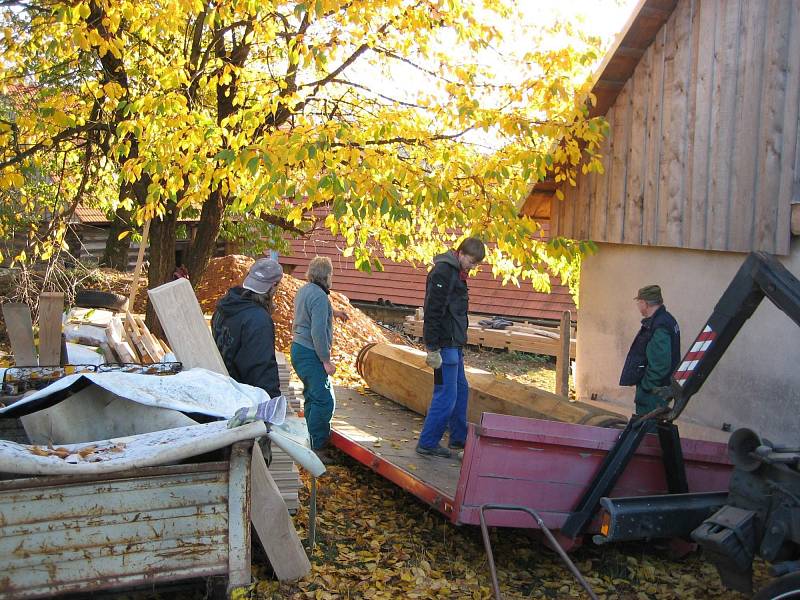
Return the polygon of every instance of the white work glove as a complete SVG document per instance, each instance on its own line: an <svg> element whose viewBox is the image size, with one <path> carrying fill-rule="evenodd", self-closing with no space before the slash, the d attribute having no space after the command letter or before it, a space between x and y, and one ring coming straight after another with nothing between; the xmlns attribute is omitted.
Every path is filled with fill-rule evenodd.
<svg viewBox="0 0 800 600"><path fill-rule="evenodd" d="M440 351L436 350L437 351L428 351L426 357L426 364L432 368L437 369L442 366L442 359Z"/></svg>

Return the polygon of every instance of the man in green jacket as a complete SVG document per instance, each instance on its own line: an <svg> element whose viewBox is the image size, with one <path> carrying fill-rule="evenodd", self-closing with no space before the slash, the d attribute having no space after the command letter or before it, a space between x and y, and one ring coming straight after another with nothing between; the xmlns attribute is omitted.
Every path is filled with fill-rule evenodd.
<svg viewBox="0 0 800 600"><path fill-rule="evenodd" d="M635 401L636 415L646 414L659 407L666 406L667 401L658 393L658 389L670 385L671 376L680 361L680 330L677 322L664 306L661 288L657 285L650 285L640 289L635 299L639 311L642 316L641 327L631 346L624 365L620 379L620 386L636 385Z"/></svg>

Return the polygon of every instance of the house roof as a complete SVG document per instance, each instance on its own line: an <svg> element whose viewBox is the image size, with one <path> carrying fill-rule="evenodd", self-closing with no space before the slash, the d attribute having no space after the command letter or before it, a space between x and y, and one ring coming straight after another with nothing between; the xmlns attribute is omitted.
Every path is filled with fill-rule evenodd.
<svg viewBox="0 0 800 600"><path fill-rule="evenodd" d="M344 294L354 301L377 302L382 299L397 305L417 307L423 305L426 277L429 269L424 265L414 265L408 262L398 263L386 260L380 256L385 271L369 273L356 270L353 257L343 257L344 238L332 236L327 229L315 231L309 238L290 240L291 254L278 258L282 265L294 267L293 275L302 278L311 259L318 255L330 257L334 268L334 289ZM519 318L558 320L564 310L572 311L572 319L576 320L577 310L567 288L553 280L550 294L535 291L529 282L524 282L518 287L511 283L505 286L492 276L490 269L484 265L477 274L469 279L470 297L470 312Z"/></svg>
<svg viewBox="0 0 800 600"><path fill-rule="evenodd" d="M78 205L75 209L73 218L84 224L92 224L107 223L109 222L104 212L98 209L84 206L85 205Z"/></svg>
<svg viewBox="0 0 800 600"><path fill-rule="evenodd" d="M634 71L639 62L661 28L671 15L679 0L640 0L632 12L628 20L615 39L595 73L592 91L598 101L590 110L590 117L605 115Z"/></svg>
<svg viewBox="0 0 800 600"><path fill-rule="evenodd" d="M679 0L640 0L612 44L595 72L591 92L596 98L596 104L590 108L590 117L604 116L612 105L633 73L639 62L665 22L669 19ZM524 214L540 219L550 219L550 202L556 187L552 181L546 180L534 184L520 211Z"/></svg>

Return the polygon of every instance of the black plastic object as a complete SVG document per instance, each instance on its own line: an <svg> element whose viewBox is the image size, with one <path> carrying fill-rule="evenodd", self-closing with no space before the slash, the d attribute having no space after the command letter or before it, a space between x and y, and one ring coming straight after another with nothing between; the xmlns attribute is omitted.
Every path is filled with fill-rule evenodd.
<svg viewBox="0 0 800 600"><path fill-rule="evenodd" d="M722 582L726 587L745 593L752 593L752 563L756 551L755 528L756 512L727 505L720 509L693 532L691 537L702 546L704 553L717 568Z"/></svg>
<svg viewBox="0 0 800 600"><path fill-rule="evenodd" d="M76 294L75 305L79 307L108 309L116 311L124 310L127 306L127 297L115 293L90 289L84 290L79 290Z"/></svg>

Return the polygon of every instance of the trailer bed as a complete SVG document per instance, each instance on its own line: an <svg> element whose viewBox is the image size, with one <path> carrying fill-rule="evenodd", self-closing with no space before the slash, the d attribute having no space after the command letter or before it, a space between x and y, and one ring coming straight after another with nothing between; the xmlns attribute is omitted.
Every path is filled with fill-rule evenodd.
<svg viewBox="0 0 800 600"><path fill-rule="evenodd" d="M414 450L424 417L372 392L363 394L347 388L336 388L337 405L332 424L332 443L342 451L440 511L455 524L479 524L480 507L485 504L505 504L525 506L539 513L549 528L560 529L619 436L619 430L521 417L484 413L480 425L470 424L462 463L456 458L446 459L416 455ZM726 443L681 439L690 492L713 492L727 489L732 467L728 459ZM667 487L657 436L647 435L612 491L611 497L652 495L666 493ZM490 526L538 527L526 513L495 511L486 516ZM596 532L599 524L595 522L588 527L586 533Z"/></svg>
<svg viewBox="0 0 800 600"><path fill-rule="evenodd" d="M362 394L350 388L336 387L336 408L332 423L332 441L333 445L386 478L448 515L452 512L461 470L461 462L455 457L448 459L421 456L414 451L424 418L416 413L379 395L370 392Z"/></svg>

